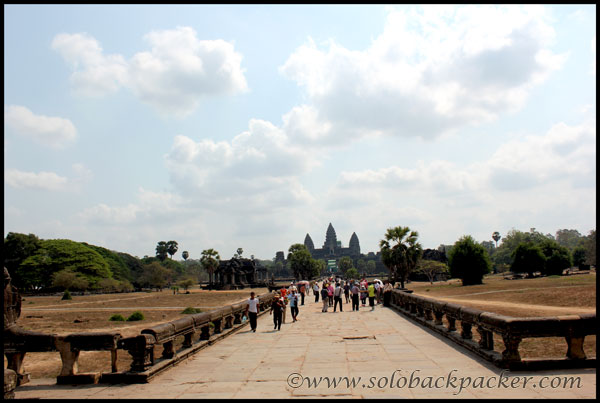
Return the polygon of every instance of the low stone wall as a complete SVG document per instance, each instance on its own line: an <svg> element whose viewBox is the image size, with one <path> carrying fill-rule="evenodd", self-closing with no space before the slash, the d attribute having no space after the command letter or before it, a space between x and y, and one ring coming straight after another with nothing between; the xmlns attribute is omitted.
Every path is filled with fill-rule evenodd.
<svg viewBox="0 0 600 403"><path fill-rule="evenodd" d="M583 349L584 336L597 334L595 314L587 314L547 317L533 317L527 318L511 317L467 307L401 291L393 290L391 301L392 307L418 323L427 327L465 347L499 367L514 370L529 370L563 368L583 368L596 366L596 357L588 358ZM567 352L565 359L522 359L519 353L519 344L525 338L535 337L564 337L567 345ZM506 349L500 354L494 350L494 333L502 337ZM477 330L479 341L473 341L473 330ZM460 332L456 327L460 321ZM444 326L444 317L447 322Z"/></svg>
<svg viewBox="0 0 600 403"><path fill-rule="evenodd" d="M124 338L117 332L93 333L79 333L62 336L25 331L15 325L5 329L4 340L4 352L8 361L8 371L14 371L17 386L29 382L29 375L24 372L23 361L27 352L56 351L61 354L62 368L57 380L57 384L83 384L104 382L109 383L146 383L154 376L188 357L205 347L212 344L247 325L249 321L242 322L242 317L249 303L240 302L207 312L192 315L142 330L138 336ZM78 373L79 351L102 351L111 350L111 373ZM120 372L117 367L118 350L123 350L133 357L131 368ZM270 308L274 293L259 294L260 315L266 313ZM160 357L154 357L155 346L163 347ZM176 349L176 340L182 338L184 342ZM7 381L5 376L5 397Z"/></svg>

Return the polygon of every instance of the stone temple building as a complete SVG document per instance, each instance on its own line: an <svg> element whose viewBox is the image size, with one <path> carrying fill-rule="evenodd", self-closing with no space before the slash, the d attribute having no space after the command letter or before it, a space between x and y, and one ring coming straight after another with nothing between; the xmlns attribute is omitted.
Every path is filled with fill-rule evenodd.
<svg viewBox="0 0 600 403"><path fill-rule="evenodd" d="M347 247L343 247L341 241L337 240L337 235L333 226L330 222L325 235L325 242L321 248L315 248L313 240L307 232L304 240L304 244L311 254L314 259L322 260L326 262L329 268L334 261L336 265L341 258L346 256L352 259L354 266L358 268L358 261L362 259L365 263L369 261L374 261L376 265L376 272L386 272L387 270L381 261L380 252L370 252L366 255L361 253L360 245L358 237L355 232L351 236ZM275 262L281 261L284 266L287 264L283 250L276 253Z"/></svg>
<svg viewBox="0 0 600 403"><path fill-rule="evenodd" d="M355 232L352 235L349 242L349 246L345 248L341 246L341 242L337 240L336 232L331 223L330 222L326 232L325 241L322 248L316 249L310 236L307 232L304 242L304 244L310 252L314 259L338 259L344 256L347 256L353 258L353 260L360 257L360 246L358 238Z"/></svg>

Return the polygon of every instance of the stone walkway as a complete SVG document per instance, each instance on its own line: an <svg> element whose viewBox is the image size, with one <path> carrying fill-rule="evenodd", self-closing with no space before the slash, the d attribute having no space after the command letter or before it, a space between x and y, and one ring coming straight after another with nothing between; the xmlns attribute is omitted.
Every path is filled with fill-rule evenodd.
<svg viewBox="0 0 600 403"><path fill-rule="evenodd" d="M344 304L344 312L321 313L321 303L315 303L311 295L300 309L299 321L292 324L288 308L288 322L278 331L273 330L272 317L267 314L259 317L257 333L253 333L246 327L151 380L149 384L121 385L92 385L80 386L56 385L55 379L34 379L16 390L15 398L68 399L130 399L267 398L314 397L371 398L596 398L596 369L531 372L504 372L442 337L416 324L393 310L379 306L372 313L368 307L352 313L350 304Z"/></svg>

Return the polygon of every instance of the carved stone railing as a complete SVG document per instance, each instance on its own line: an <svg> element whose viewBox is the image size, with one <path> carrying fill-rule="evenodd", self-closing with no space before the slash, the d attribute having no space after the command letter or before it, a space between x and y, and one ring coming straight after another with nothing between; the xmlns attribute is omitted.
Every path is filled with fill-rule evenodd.
<svg viewBox="0 0 600 403"><path fill-rule="evenodd" d="M192 354L234 332L250 322L242 323L242 317L248 305L248 302L240 302L210 311L192 315L173 321L142 330L140 335L121 339L118 344L119 348L127 351L132 357L132 364L128 371L103 375L101 382L120 383L138 383L147 382L154 376L188 357ZM260 308L260 315L266 312L270 307L274 293L266 293L258 296ZM163 347L159 357L155 357L155 347ZM182 340L180 347L176 349L176 343L177 339Z"/></svg>
<svg viewBox="0 0 600 403"><path fill-rule="evenodd" d="M248 302L239 302L208 312L195 314L143 330L136 336L124 338L118 332L96 333L80 333L63 336L27 331L15 325L5 327L4 338L4 353L7 358L9 371L16 373L16 384L20 385L29 382L29 374L24 373L23 360L27 352L36 352L59 351L62 362L62 369L57 378L57 384L106 383L140 383L147 382L154 376L203 348L214 343L248 324L248 320L242 323L242 317L248 305ZM78 361L80 351L107 351L111 350L111 373L78 373ZM133 358L129 370L118 371L117 361L119 349L124 350ZM275 293L266 293L259 296L260 315L268 311ZM155 348L163 347L159 357L155 357ZM5 376L5 390L7 382Z"/></svg>
<svg viewBox="0 0 600 403"><path fill-rule="evenodd" d="M596 357L588 358L583 350L584 336L597 334L595 314L585 314L549 317L511 317L459 305L427 297L394 290L392 293L391 306L410 318L465 347L499 367L515 370L526 369L575 368L596 367ZM561 359L522 359L519 350L520 342L525 338L539 338L541 337L564 337L567 345L566 357ZM494 333L502 338L505 348L502 353L494 352ZM477 332L480 340L474 341L473 330ZM460 322L460 333L457 328L457 321Z"/></svg>

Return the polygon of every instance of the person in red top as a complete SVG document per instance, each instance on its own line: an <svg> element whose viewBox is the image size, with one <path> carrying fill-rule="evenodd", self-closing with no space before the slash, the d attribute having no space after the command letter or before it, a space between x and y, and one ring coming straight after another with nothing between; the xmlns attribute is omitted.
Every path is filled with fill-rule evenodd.
<svg viewBox="0 0 600 403"><path fill-rule="evenodd" d="M287 300L286 296L288 291L287 288L283 287L282 287L280 291L280 295L284 302L284 304L282 308L282 323L285 323L286 319L286 314Z"/></svg>

